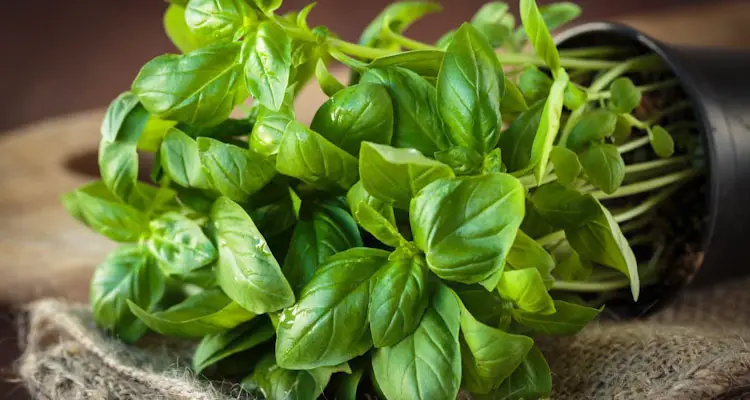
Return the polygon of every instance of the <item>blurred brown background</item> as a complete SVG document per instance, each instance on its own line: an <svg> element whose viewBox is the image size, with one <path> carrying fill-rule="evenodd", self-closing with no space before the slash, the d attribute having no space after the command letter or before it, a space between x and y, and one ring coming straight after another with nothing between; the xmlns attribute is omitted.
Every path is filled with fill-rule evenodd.
<svg viewBox="0 0 750 400"><path fill-rule="evenodd" d="M40 190L26 191L36 196L29 198L16 182L30 182L52 169L61 167L45 160L45 147L55 147L55 139L35 140L31 144L21 143L21 135L33 136L34 128L17 131L12 144L3 133L51 117L105 107L115 96L128 87L141 65L158 54L176 51L163 33L161 18L167 4L162 0L93 1L28 0L24 1L3 1L0 28L0 153L0 201L0 207L0 241L21 252L26 251L19 243L34 242L29 248L42 252L51 241L46 236L57 234L43 222L26 232L18 232L19 223L3 217L25 212L60 212L56 196ZM602 19L626 22L660 39L679 44L695 44L750 48L750 0L577 0L584 10L582 21ZM13 290L0 290L0 351L0 400L27 398L16 383L3 381L11 377L8 366L18 356L13 313L14 302L49 294L14 284ZM384 0L320 0L310 17L310 23L327 25L345 39L354 41L365 24L390 1ZM409 35L422 40L434 40L443 32L470 18L485 0L443 0L444 11L419 22L409 31ZM38 264L39 276L71 291L67 282L73 278L55 275L43 259L51 260L55 255L38 256L31 255ZM19 275L12 253L0 265L0 288L12 269ZM83 133L96 140L96 124L87 124ZM300 8L306 3L300 0L285 0L285 8ZM76 298L86 299L85 276L81 280ZM77 248L96 246L98 242L86 243L73 241L68 247ZM72 141L64 136L74 128L60 131L59 143ZM47 221L46 213L29 220ZM22 203L26 206L16 210L11 207ZM21 165L32 158L35 163ZM514 10L516 1L508 0Z"/></svg>

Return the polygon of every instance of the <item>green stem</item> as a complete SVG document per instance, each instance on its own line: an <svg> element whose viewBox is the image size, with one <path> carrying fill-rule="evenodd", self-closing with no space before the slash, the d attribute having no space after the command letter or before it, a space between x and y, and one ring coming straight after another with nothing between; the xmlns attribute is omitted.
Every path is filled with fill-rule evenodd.
<svg viewBox="0 0 750 400"><path fill-rule="evenodd" d="M641 93L645 93L678 85L680 81L677 79L669 79L667 80L647 85L637 86L636 87ZM588 101L594 101L604 99L609 99L612 95L611 91L601 91L603 92L594 93L588 96Z"/></svg>
<svg viewBox="0 0 750 400"><path fill-rule="evenodd" d="M652 179L628 185L623 186L618 189L612 194L608 194L602 191L591 192L592 196L601 200L619 198L647 192L668 186L678 182L690 180L700 174L702 171L691 168L679 172Z"/></svg>
<svg viewBox="0 0 750 400"><path fill-rule="evenodd" d="M645 227L649 225L652 221L651 216L645 216L645 217L637 219L621 225L620 229L623 234L627 233L632 232Z"/></svg>
<svg viewBox="0 0 750 400"><path fill-rule="evenodd" d="M334 38L328 38L327 43L331 46L336 48L349 55L364 59L373 59L390 55L397 53L397 51L375 48L352 43Z"/></svg>
<svg viewBox="0 0 750 400"><path fill-rule="evenodd" d="M595 80L589 88L589 93L596 93L601 91L615 79L628 71L644 68L649 69L662 64L661 58L655 54L648 54L641 56L632 58L624 62L617 63L608 71Z"/></svg>
<svg viewBox="0 0 750 400"><path fill-rule="evenodd" d="M660 191L659 193L648 198L637 206L622 212L616 213L613 216L614 220L618 223L626 222L645 214L659 205L677 191L682 185L678 184Z"/></svg>
<svg viewBox="0 0 750 400"><path fill-rule="evenodd" d="M417 41L396 33L389 29L386 29L384 32L388 37L396 42L403 47L412 50L438 50L438 48L432 45L426 44L422 42Z"/></svg>
<svg viewBox="0 0 750 400"><path fill-rule="evenodd" d="M557 51L561 57L599 57L603 58L621 54L623 53L623 48L614 46L594 46L590 47L571 49L563 49Z"/></svg>
<svg viewBox="0 0 750 400"><path fill-rule="evenodd" d="M621 154L629 152L639 148L646 145L650 143L650 140L648 136L645 136L631 141L622 145L618 146L618 152Z"/></svg>
<svg viewBox="0 0 750 400"><path fill-rule="evenodd" d="M628 165L624 169L625 175L630 174L642 172L649 171L657 170L669 166L671 166L688 163L691 159L687 156L681 156L679 157L675 157L664 159L660 159Z"/></svg>
<svg viewBox="0 0 750 400"><path fill-rule="evenodd" d="M650 233L647 234L639 235L629 240L628 242L631 247L634 246L646 244L650 243L654 241L654 235Z"/></svg>
<svg viewBox="0 0 750 400"><path fill-rule="evenodd" d="M581 282L559 281L554 281L552 288L554 290L581 292L605 292L625 288L631 285L629 279L620 279L622 280L617 280L605 282Z"/></svg>
<svg viewBox="0 0 750 400"><path fill-rule="evenodd" d="M650 118L648 122L649 125L653 125L661 119L670 114L689 109L692 107L692 103L688 99L677 103L671 106L660 111Z"/></svg>
<svg viewBox="0 0 750 400"><path fill-rule="evenodd" d="M621 114L621 116L627 120L631 125L639 129L643 130L647 130L649 129L651 124L647 121L641 121L631 114Z"/></svg>

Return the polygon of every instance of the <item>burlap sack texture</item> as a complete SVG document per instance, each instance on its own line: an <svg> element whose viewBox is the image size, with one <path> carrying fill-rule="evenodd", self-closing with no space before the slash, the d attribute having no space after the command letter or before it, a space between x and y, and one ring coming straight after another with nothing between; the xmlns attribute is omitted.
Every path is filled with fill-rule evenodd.
<svg viewBox="0 0 750 400"><path fill-rule="evenodd" d="M646 321L593 324L576 337L542 340L541 345L553 371L554 399L733 399L750 398L750 350L744 341L750 337L750 280L685 295L668 308ZM195 377L188 370L190 345L178 342L141 344L137 347L125 345L104 335L95 327L86 306L67 304L53 300L42 300L28 306L25 352L16 366L24 384L37 399L237 399L246 396L236 385L208 382Z"/></svg>

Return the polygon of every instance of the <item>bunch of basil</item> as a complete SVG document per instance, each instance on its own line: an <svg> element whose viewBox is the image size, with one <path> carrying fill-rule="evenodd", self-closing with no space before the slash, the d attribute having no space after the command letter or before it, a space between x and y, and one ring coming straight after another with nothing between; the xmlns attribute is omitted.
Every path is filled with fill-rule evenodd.
<svg viewBox="0 0 750 400"><path fill-rule="evenodd" d="M578 16L579 8L566 2L539 9L533 0L520 0L523 25L517 29L505 3L489 3L473 19L431 46L404 37L401 32L420 17L439 8L433 3L408 2L391 4L367 29L357 45L338 39L324 27L310 28L305 20L313 5L297 13L275 15L282 0L174 0L165 15L166 32L185 54L157 56L143 67L130 88L110 105L102 125L99 158L101 178L62 197L68 212L97 232L123 245L96 268L91 287L91 304L97 325L129 343L151 330L164 335L200 340L193 361L196 373L232 358L247 375L242 387L270 398L316 399L325 389L340 399L355 398L363 375L387 399L455 399L460 388L486 398L535 398L551 392L551 373L532 335L574 335L600 312L556 290L585 290L593 271L615 271L615 285L592 286L603 291L630 285L634 298L639 292L638 264L616 219L597 199L617 193L626 172L617 144L627 142L631 127L645 124L629 114L640 103L640 91L625 77L612 81L629 68L604 60L561 58L547 30ZM319 108L309 128L296 120L292 101L312 75L331 98ZM626 143L632 150L650 142L660 155L671 156L671 139L664 129L647 127L649 137ZM571 82L566 65L606 71L589 89ZM155 153L151 185L138 180L138 151ZM325 67L333 57L353 69L351 86L337 81ZM528 38L538 56L516 52ZM639 68L655 65L641 58L627 65ZM525 67L505 76L504 66ZM255 100L250 108L242 105L249 95ZM238 107L247 115L229 118ZM496 55L495 47L507 47L505 55ZM598 95L604 107L590 105Z"/></svg>

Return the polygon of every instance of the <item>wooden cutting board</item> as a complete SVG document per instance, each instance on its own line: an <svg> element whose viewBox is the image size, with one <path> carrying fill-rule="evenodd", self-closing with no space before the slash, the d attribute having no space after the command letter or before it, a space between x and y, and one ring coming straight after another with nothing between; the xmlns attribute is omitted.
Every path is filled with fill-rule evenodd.
<svg viewBox="0 0 750 400"><path fill-rule="evenodd" d="M80 171L96 172L96 149L103 110L97 110L46 120L0 136L0 304L17 304L44 296L58 296L84 301L88 295L88 282L92 270L115 245L99 235L93 233L67 215L59 202L60 195L94 178ZM750 1L734 1L703 5L655 15L629 16L620 19L661 40L681 44L743 48L750 48ZM313 83L304 90L297 103L298 115L303 122L309 122L316 108L326 98ZM343 78L347 72L339 70L335 73Z"/></svg>

